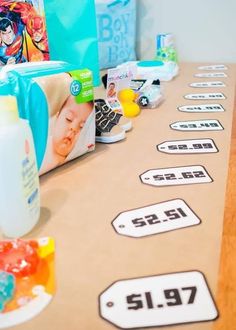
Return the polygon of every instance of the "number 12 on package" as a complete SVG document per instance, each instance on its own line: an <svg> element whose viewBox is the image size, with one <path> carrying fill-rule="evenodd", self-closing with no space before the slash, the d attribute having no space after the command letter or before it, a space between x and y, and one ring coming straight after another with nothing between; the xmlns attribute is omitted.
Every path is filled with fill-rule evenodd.
<svg viewBox="0 0 236 330"><path fill-rule="evenodd" d="M123 329L127 329L149 327L179 324L183 324L191 322L202 322L217 319L218 312L203 274L197 271L188 271L186 272L166 274L120 281L114 283L100 295L100 313L102 317L117 326Z"/></svg>

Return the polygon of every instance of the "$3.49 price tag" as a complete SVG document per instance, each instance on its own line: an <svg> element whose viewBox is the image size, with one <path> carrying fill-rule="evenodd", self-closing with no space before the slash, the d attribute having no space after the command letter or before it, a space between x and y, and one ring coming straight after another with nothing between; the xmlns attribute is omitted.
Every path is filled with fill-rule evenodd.
<svg viewBox="0 0 236 330"><path fill-rule="evenodd" d="M228 70L228 68L223 64L217 64L215 65L199 66L198 69L201 70Z"/></svg>
<svg viewBox="0 0 236 330"><path fill-rule="evenodd" d="M194 75L195 77L202 78L224 78L228 76L223 72L212 72L210 73L199 73Z"/></svg>
<svg viewBox="0 0 236 330"><path fill-rule="evenodd" d="M193 166L177 167L169 168L165 168L155 169L149 170L140 175L141 181L145 184L152 185L160 187L163 186L182 185L202 183L209 183L213 181L209 175L204 167L199 165Z"/></svg>
<svg viewBox="0 0 236 330"><path fill-rule="evenodd" d="M182 106L178 107L178 110L184 112L198 112L196 113L205 112L224 112L225 110L222 105L218 104L202 104L200 105L190 105Z"/></svg>
<svg viewBox="0 0 236 330"><path fill-rule="evenodd" d="M192 87L197 88L201 88L218 87L224 87L226 86L223 82L219 81L211 81L207 82L195 82L190 84L189 86Z"/></svg>
<svg viewBox="0 0 236 330"><path fill-rule="evenodd" d="M188 94L184 96L185 99L196 100L211 100L226 99L225 95L222 93L198 93L200 94L195 93L197 94Z"/></svg>
<svg viewBox="0 0 236 330"><path fill-rule="evenodd" d="M206 153L214 153L218 152L218 150L213 140L211 139L194 139L190 140L185 140L167 141L157 145L157 150L164 153L173 154L185 154Z"/></svg>
<svg viewBox="0 0 236 330"><path fill-rule="evenodd" d="M126 329L161 326L190 323L191 322L202 322L217 319L218 312L205 279L202 273L197 271L189 271L187 272L175 273L117 281L105 290L100 296L100 315L106 320L122 329Z"/></svg>
<svg viewBox="0 0 236 330"><path fill-rule="evenodd" d="M155 204L140 208L127 211L121 213L116 217L112 223L115 230L120 234L125 236L134 237L142 237L161 233L196 225L200 224L200 219L196 215L182 199L177 199L173 200L167 201L161 203Z"/></svg>
<svg viewBox="0 0 236 330"><path fill-rule="evenodd" d="M212 119L208 119L206 120L186 121L181 121L170 124L170 127L175 130L184 131L217 131L222 130L224 129L220 122L218 120Z"/></svg>

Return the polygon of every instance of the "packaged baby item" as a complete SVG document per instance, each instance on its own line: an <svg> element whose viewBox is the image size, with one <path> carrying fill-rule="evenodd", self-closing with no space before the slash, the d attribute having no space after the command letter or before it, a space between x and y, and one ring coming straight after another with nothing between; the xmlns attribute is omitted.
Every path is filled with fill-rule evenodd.
<svg viewBox="0 0 236 330"><path fill-rule="evenodd" d="M136 57L135 53L136 33L136 0L96 0L97 29L98 35L99 57L100 67L101 69L114 67L126 61L134 60Z"/></svg>
<svg viewBox="0 0 236 330"><path fill-rule="evenodd" d="M87 152L94 150L95 142L95 118L93 102L93 83L91 70L79 70L74 66L64 62L37 62L29 63L19 64L12 67L4 66L5 72L8 70L7 74L12 94L16 95L18 102L20 117L28 119L33 133L39 173L42 174L79 156Z"/></svg>
<svg viewBox="0 0 236 330"><path fill-rule="evenodd" d="M168 62L172 62L176 63L178 62L177 55L174 38L173 34L169 33L165 34L161 34L157 35L156 46L156 60L161 61Z"/></svg>
<svg viewBox="0 0 236 330"><path fill-rule="evenodd" d="M40 215L40 203L39 182L32 134L27 120L19 119L17 107L17 102L15 96L0 96L0 186L0 227L4 235L11 237L19 237L25 235L34 227L38 220Z"/></svg>

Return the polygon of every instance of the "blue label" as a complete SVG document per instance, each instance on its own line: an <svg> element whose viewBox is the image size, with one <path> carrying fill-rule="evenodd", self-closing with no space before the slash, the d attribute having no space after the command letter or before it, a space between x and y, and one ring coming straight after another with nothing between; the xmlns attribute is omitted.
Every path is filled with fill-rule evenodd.
<svg viewBox="0 0 236 330"><path fill-rule="evenodd" d="M79 95L79 94L81 90L82 86L80 82L81 81L75 80L71 83L70 87L70 91L73 96L75 96Z"/></svg>

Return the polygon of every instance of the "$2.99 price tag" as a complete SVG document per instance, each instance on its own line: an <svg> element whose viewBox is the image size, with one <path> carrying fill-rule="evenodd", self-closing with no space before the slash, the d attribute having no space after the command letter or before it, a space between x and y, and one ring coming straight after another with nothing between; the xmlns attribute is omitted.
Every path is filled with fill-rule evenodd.
<svg viewBox="0 0 236 330"><path fill-rule="evenodd" d="M158 145L157 146L157 150L164 153L173 154L184 154L205 153L214 153L218 152L218 150L213 140L211 139L195 139L191 140L187 140L167 141L162 143Z"/></svg>
<svg viewBox="0 0 236 330"><path fill-rule="evenodd" d="M161 203L155 204L140 208L127 211L121 213L116 217L112 223L115 230L120 234L125 236L134 237L142 237L157 234L200 224L200 219L196 215L182 199L176 199L174 200L166 201Z"/></svg>
<svg viewBox="0 0 236 330"><path fill-rule="evenodd" d="M204 277L202 273L197 271L189 271L187 272L176 273L117 281L105 290L100 296L100 314L104 319L117 326L123 329L127 329L149 327L190 323L191 322L202 322L217 319L218 312Z"/></svg>
<svg viewBox="0 0 236 330"><path fill-rule="evenodd" d="M181 121L170 124L170 127L175 130L184 131L217 131L222 130L224 129L220 122L218 120L214 119L209 119L207 120L186 121Z"/></svg>
<svg viewBox="0 0 236 330"><path fill-rule="evenodd" d="M200 165L194 165L196 166L175 167L171 168L167 168L155 169L149 170L140 175L141 181L145 184L157 186L163 186L182 185L202 183L209 183L213 181L209 175L204 167Z"/></svg>

